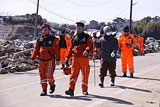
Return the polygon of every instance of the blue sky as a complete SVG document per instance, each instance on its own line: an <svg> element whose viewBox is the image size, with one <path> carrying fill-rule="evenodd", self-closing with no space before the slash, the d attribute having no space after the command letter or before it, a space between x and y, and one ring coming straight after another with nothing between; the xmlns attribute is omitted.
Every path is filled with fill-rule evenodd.
<svg viewBox="0 0 160 107"><path fill-rule="evenodd" d="M119 17L125 18L129 19L129 14L130 0L40 0L40 6L52 12L49 12L41 8L39 10L39 14L43 17L47 19L48 21L60 23L66 23L73 24L77 21L82 20L84 20L88 22L91 20L96 20L100 22L109 22L113 20L114 18ZM37 2L37 0L1 0L0 3L0 15L22 15L28 13L35 13L36 11L36 5L30 1ZM139 20L143 18L143 17L150 16L154 17L155 16L160 16L160 0L133 0L133 4L137 2L137 4L133 6L133 20ZM64 19L57 16L53 13L55 13L71 20L68 20ZM74 21L69 21L72 20Z"/></svg>

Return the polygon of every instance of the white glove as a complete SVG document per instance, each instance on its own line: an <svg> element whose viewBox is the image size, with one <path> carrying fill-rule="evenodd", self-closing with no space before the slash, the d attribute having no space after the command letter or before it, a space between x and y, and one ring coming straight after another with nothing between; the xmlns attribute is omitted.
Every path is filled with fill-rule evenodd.
<svg viewBox="0 0 160 107"><path fill-rule="evenodd" d="M85 50L83 53L83 56L87 56L88 54L87 50L86 52Z"/></svg>
<svg viewBox="0 0 160 107"><path fill-rule="evenodd" d="M34 65L35 63L35 61L33 60L31 60L31 64Z"/></svg>
<svg viewBox="0 0 160 107"><path fill-rule="evenodd" d="M115 53L113 51L111 54L111 57L115 57Z"/></svg>

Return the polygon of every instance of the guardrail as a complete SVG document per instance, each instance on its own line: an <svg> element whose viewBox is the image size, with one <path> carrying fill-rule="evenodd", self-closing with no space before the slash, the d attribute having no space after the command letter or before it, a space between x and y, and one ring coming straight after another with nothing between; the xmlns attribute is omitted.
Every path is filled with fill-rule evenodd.
<svg viewBox="0 0 160 107"><path fill-rule="evenodd" d="M22 51L17 52L13 54L13 56L17 56L18 55L26 52L30 52L33 51L34 48L30 48L32 49L29 49ZM10 55L6 56L4 56L0 57L0 61L3 60L8 59L6 58L10 58Z"/></svg>

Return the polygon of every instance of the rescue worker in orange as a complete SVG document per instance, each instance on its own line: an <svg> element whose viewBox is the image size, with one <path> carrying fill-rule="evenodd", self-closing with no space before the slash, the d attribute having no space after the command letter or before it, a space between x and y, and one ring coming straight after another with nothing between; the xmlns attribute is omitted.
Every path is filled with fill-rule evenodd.
<svg viewBox="0 0 160 107"><path fill-rule="evenodd" d="M65 66L65 60L68 53L68 51L71 45L71 37L67 35L66 36L66 31L64 31L66 30L62 31L62 35L58 36L59 45L60 51L60 57L62 66L61 68L62 70Z"/></svg>
<svg viewBox="0 0 160 107"><path fill-rule="evenodd" d="M138 44L139 50L141 54L141 55L145 55L144 52L144 39L141 35L136 39L138 40Z"/></svg>
<svg viewBox="0 0 160 107"><path fill-rule="evenodd" d="M31 63L34 64L34 61L38 55L39 63L39 70L40 80L42 81L40 81L42 89L43 90L41 94L39 95L42 96L43 96L47 95L47 82L49 82L50 88L50 93L53 93L55 90L55 81L53 76L55 63L54 57L56 56L56 64L58 65L60 60L59 55L59 44L58 39L55 39L57 38L51 36L50 34L49 36L50 29L50 25L48 24L44 24L42 27L42 36L38 39L36 40L36 44L33 52L31 58Z"/></svg>
<svg viewBox="0 0 160 107"><path fill-rule="evenodd" d="M66 90L65 93L67 95L74 96L74 92L77 79L79 75L81 69L81 71L82 77L81 75L82 81L82 86L81 84L83 94L86 95L88 95L88 80L90 71L89 62L89 54L92 49L93 42L92 41L92 37L85 33L84 32L84 24L80 22L76 22L77 26L76 31L77 29L77 33L72 39L72 44L70 48L69 52L66 59L66 61L67 63L69 59L72 55L72 62L71 73L70 77L69 90Z"/></svg>
<svg viewBox="0 0 160 107"><path fill-rule="evenodd" d="M119 50L121 50L121 57L122 67L123 77L126 77L127 75L127 64L129 69L130 75L131 78L135 77L133 75L135 71L134 70L133 55L133 50L135 45L136 47L137 41L135 39L134 35L130 34L129 33L129 28L127 25L124 29L124 34L121 35L118 40Z"/></svg>

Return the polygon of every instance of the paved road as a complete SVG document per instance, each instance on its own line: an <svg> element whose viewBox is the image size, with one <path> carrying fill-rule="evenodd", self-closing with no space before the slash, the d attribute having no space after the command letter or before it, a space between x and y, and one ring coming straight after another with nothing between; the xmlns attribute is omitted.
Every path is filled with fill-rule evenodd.
<svg viewBox="0 0 160 107"><path fill-rule="evenodd" d="M93 61L90 62L91 68L91 72L89 80L89 91L90 95L84 96L81 91L81 79L80 75L76 85L75 96L73 97L66 96L64 93L65 90L68 89L69 80L69 76L67 76L62 74L59 66L55 72L56 86L56 90L54 94L43 97L39 96L41 90L39 82L39 78L37 70L30 71L23 73L8 74L4 75L0 75L0 107L118 107L126 107L130 106L137 107L158 107L160 99L160 53L152 53L145 56L138 56L134 58L135 62L135 78L132 79L128 77L121 77L122 74L121 69L121 62L118 58L117 65L117 72L118 76L116 79L116 86L111 88L110 83L110 77L105 78L105 87L100 89L98 85L99 81L99 77L98 77L100 65L98 59L96 62L96 86L94 86L94 81Z"/></svg>

